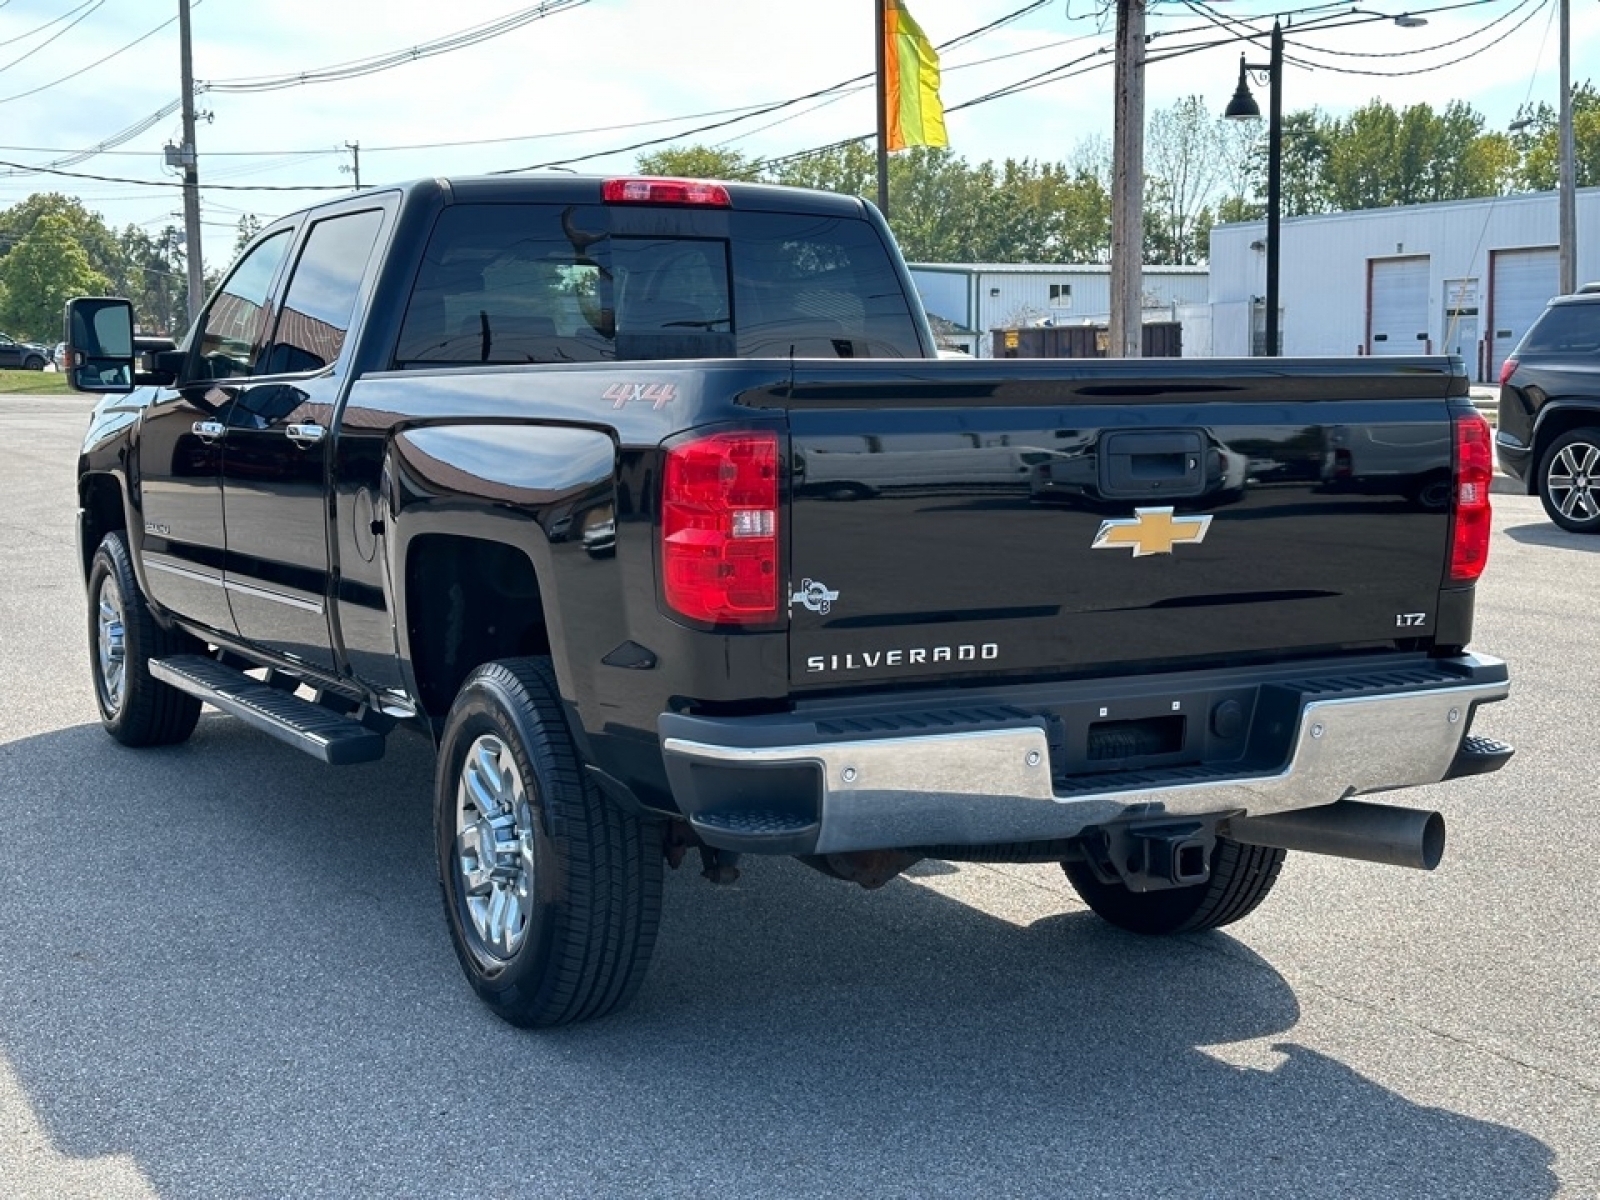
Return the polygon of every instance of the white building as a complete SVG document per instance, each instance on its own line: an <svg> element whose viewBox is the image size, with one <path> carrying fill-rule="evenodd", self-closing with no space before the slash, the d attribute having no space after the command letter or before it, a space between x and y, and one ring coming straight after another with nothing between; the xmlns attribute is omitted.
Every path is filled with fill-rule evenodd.
<svg viewBox="0 0 1600 1200"><path fill-rule="evenodd" d="M1558 196L1553 192L1301 217L1282 221L1280 239L1280 339L1284 355L1457 353L1475 379L1493 382L1502 362L1558 287ZM1265 221L1215 226L1210 247L1211 354L1246 355L1264 346ZM1577 283L1600 279L1600 188L1589 188L1575 194Z"/></svg>
<svg viewBox="0 0 1600 1200"><path fill-rule="evenodd" d="M910 264L912 278L929 316L941 318L956 328L949 338L980 357L992 357L994 329L1025 327L1042 323L1105 325L1110 309L1109 265L1078 266L1019 264L921 264ZM1206 266L1145 266L1142 283L1146 321L1184 320L1185 354L1190 354L1188 315L1203 317L1209 290Z"/></svg>

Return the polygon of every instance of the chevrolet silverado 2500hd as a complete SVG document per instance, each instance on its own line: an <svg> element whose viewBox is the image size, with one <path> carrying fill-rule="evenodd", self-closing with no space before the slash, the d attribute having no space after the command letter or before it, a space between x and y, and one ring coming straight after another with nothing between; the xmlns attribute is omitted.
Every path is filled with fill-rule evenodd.
<svg viewBox="0 0 1600 1200"><path fill-rule="evenodd" d="M858 199L750 185L558 177L438 180L370 191L281 219L253 239L180 345L137 345L127 302L86 298L68 306L71 381L102 398L79 459L80 540L95 687L105 729L130 746L180 742L194 729L202 700L336 766L376 758L393 728L412 727L437 743L436 846L448 927L466 977L495 1012L520 1025L556 1025L616 1010L639 988L658 927L664 865L696 851L713 881L732 878L740 854L790 854L834 877L875 887L920 858L1057 862L1094 912L1130 930L1160 934L1224 925L1257 907L1290 848L1431 868L1443 850L1441 816L1354 798L1498 768L1511 748L1469 732L1479 706L1508 695L1505 665L1469 651L1475 584L1489 549L1490 440L1455 359L942 362L886 225ZM1382 444L1382 472L1337 451Z"/></svg>

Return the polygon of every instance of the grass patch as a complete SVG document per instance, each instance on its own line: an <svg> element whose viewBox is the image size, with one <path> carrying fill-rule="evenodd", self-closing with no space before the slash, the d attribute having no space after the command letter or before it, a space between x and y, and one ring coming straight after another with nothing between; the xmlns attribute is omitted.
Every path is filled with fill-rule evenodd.
<svg viewBox="0 0 1600 1200"><path fill-rule="evenodd" d="M65 373L50 371L0 370L0 395L65 395L71 393Z"/></svg>

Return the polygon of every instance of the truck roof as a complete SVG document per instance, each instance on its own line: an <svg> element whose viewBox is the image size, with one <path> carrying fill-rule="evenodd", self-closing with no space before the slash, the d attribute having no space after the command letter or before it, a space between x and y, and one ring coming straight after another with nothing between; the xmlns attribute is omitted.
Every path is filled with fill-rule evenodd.
<svg viewBox="0 0 1600 1200"><path fill-rule="evenodd" d="M517 176L454 176L414 180L375 190L398 190L409 195L420 192L442 193L444 203L495 203L538 202L601 204L601 186L607 179L647 177L640 173L617 172L612 174L584 176L561 173ZM865 205L858 197L778 185L716 180L726 188L734 209L773 210L829 216L860 218Z"/></svg>

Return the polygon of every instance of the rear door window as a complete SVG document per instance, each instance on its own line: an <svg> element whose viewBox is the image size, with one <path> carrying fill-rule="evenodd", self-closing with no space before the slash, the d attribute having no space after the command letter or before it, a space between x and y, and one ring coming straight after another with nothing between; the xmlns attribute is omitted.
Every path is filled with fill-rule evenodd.
<svg viewBox="0 0 1600 1200"><path fill-rule="evenodd" d="M399 367L712 357L922 357L917 330L890 252L869 223L856 219L735 211L727 214L727 236L641 235L634 209L627 232L612 233L604 205L453 205L439 217L411 298L395 355Z"/></svg>

